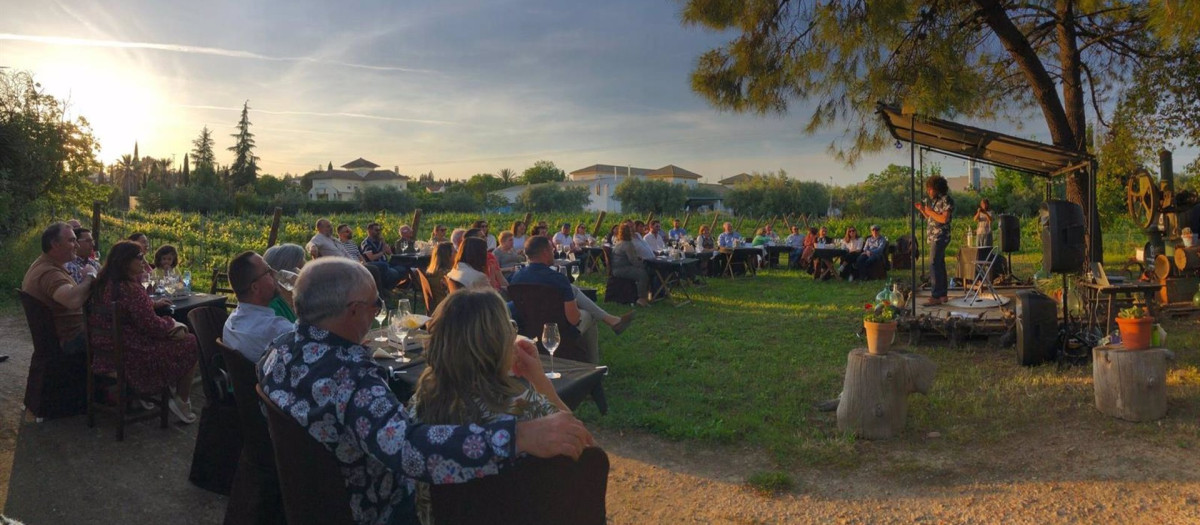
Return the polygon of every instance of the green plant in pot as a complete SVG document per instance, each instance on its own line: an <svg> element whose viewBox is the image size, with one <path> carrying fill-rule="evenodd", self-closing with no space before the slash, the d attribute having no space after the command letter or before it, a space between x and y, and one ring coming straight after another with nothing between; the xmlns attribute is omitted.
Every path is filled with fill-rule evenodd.
<svg viewBox="0 0 1200 525"><path fill-rule="evenodd" d="M867 312L864 316L863 320L865 337L867 341L868 350L869 354L881 355L885 354L890 350L890 346L894 342L897 325L898 310L889 300L884 300L876 305L866 304L865 308Z"/></svg>
<svg viewBox="0 0 1200 525"><path fill-rule="evenodd" d="M1119 311L1116 319L1120 332L1122 344L1126 350L1142 350L1148 348L1150 344L1154 319L1148 315L1145 309L1139 306L1133 306Z"/></svg>

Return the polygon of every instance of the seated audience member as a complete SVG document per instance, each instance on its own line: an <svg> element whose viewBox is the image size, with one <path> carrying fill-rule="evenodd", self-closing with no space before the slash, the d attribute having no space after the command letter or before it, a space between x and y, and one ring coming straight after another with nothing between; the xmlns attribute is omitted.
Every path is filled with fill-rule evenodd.
<svg viewBox="0 0 1200 525"><path fill-rule="evenodd" d="M766 231L765 228L760 228L756 230L755 235L751 242L751 245L756 247L769 245L773 242L770 237L766 235Z"/></svg>
<svg viewBox="0 0 1200 525"><path fill-rule="evenodd" d="M449 242L447 235L447 231L445 226L441 224L435 224L431 235L430 242L436 245L437 244L443 242ZM401 235L403 236L403 231L401 231Z"/></svg>
<svg viewBox="0 0 1200 525"><path fill-rule="evenodd" d="M870 236L865 239L861 253L859 254L855 265L860 279L867 279L870 277L869 273L872 266L885 257L885 252L887 244L887 238L882 236L878 225L870 225Z"/></svg>
<svg viewBox="0 0 1200 525"><path fill-rule="evenodd" d="M531 233L532 236L549 236L547 224L543 221L538 221L540 222L536 225Z"/></svg>
<svg viewBox="0 0 1200 525"><path fill-rule="evenodd" d="M336 457L346 478L327 481L346 484L352 515L362 524L415 523L414 481L441 483L465 482L498 472L525 452L542 458L563 455L575 457L594 442L585 427L568 412L533 420L517 422L507 418L490 424L479 421L464 425L434 426L418 424L389 387L385 372L371 359L371 350L361 345L382 305L371 277L364 267L339 258L324 258L305 265L296 286L297 328L292 336L275 339L260 364L258 381L270 400L293 418Z"/></svg>
<svg viewBox="0 0 1200 525"><path fill-rule="evenodd" d="M742 236L734 230L731 222L724 222L722 226L724 231L718 236L718 247L723 248L733 248L742 240Z"/></svg>
<svg viewBox="0 0 1200 525"><path fill-rule="evenodd" d="M508 283L504 276L500 266L498 260L491 250L487 250L485 254L485 268L483 273L487 276L489 284L496 290L504 293L507 289ZM466 236L483 239L484 231L475 227L467 231Z"/></svg>
<svg viewBox="0 0 1200 525"><path fill-rule="evenodd" d="M640 254L633 241L636 237L631 226L623 223L618 231L617 243L612 249L612 276L634 280L636 284L638 297L637 304L644 307L649 306L648 297L649 276L644 263L645 258Z"/></svg>
<svg viewBox="0 0 1200 525"><path fill-rule="evenodd" d="M353 231L348 224L339 224L336 230L338 236L337 240L341 245L349 258L362 262L364 259L357 243L353 239Z"/></svg>
<svg viewBox="0 0 1200 525"><path fill-rule="evenodd" d="M818 229L815 227L808 227L808 234L804 237L802 253L800 260L800 264L808 273L812 274L814 270L813 260L813 255L815 251L818 238Z"/></svg>
<svg viewBox="0 0 1200 525"><path fill-rule="evenodd" d="M525 241L527 240L527 226L523 221L517 220L512 223L510 230L513 236L513 242L514 250L523 254Z"/></svg>
<svg viewBox="0 0 1200 525"><path fill-rule="evenodd" d="M595 327L595 321L606 323L617 334L622 333L632 320L632 311L621 317L612 315L594 303L577 287L570 283L566 276L550 267L554 260L554 253L548 238L534 235L527 243L526 252L530 264L512 276L511 284L539 284L551 286L559 290L567 320L583 334L584 346L590 362L598 362L599 355Z"/></svg>
<svg viewBox="0 0 1200 525"><path fill-rule="evenodd" d="M483 238L487 243L487 247L489 251L493 250L498 246L498 241L496 237L489 233L489 222L485 220L478 220L473 223L473 228L479 229Z"/></svg>
<svg viewBox="0 0 1200 525"><path fill-rule="evenodd" d="M383 278L380 284L383 290L390 290L409 275L409 268L401 264L393 265L390 261L393 250L382 237L382 228L377 222L372 222L367 226L368 235L358 247L366 265L375 267ZM409 238L407 242L403 235L405 227L401 227L401 238L395 243L398 249L412 247L412 234L411 229L408 230Z"/></svg>
<svg viewBox="0 0 1200 525"><path fill-rule="evenodd" d="M592 246L595 244L595 238L587 232L586 227L582 222L576 226L574 235L572 240L577 248L582 248Z"/></svg>
<svg viewBox="0 0 1200 525"><path fill-rule="evenodd" d="M464 237L455 258L454 269L449 272L447 276L465 288L492 288L490 281L485 273L487 261L486 241L477 237Z"/></svg>
<svg viewBox="0 0 1200 525"><path fill-rule="evenodd" d="M522 255L515 249L512 232L508 231L502 231L498 241L499 245L492 252L496 258L500 268L503 270L509 270L522 262Z"/></svg>
<svg viewBox="0 0 1200 525"><path fill-rule="evenodd" d="M452 231L450 238L450 241L456 251L461 247L462 241L466 234L468 230L457 228Z"/></svg>
<svg viewBox="0 0 1200 525"><path fill-rule="evenodd" d="M554 234L553 239L554 250L559 253L566 253L576 251L571 230L571 223L563 223L561 226L559 231Z"/></svg>
<svg viewBox="0 0 1200 525"><path fill-rule="evenodd" d="M661 228L661 221L654 220L649 224L648 229L643 236L643 240L653 252L658 252L666 249L666 240Z"/></svg>
<svg viewBox="0 0 1200 525"><path fill-rule="evenodd" d="M298 274L305 263L305 252L301 246L294 244L282 244L271 247L264 253L263 258L271 269L284 270ZM289 321L295 322L294 304L292 291L283 286L279 286L276 295L268 305L278 316L283 317Z"/></svg>
<svg viewBox="0 0 1200 525"><path fill-rule="evenodd" d="M399 236L392 247L389 250L389 257L392 253L401 254L406 254L417 253L415 232L408 224L399 226L398 233ZM438 235L438 228L441 228L441 235L444 239L445 233L445 227L440 225L435 225L433 236L435 237L434 242L439 242L436 238ZM380 230L380 239L382 239L381 234L381 227Z"/></svg>
<svg viewBox="0 0 1200 525"><path fill-rule="evenodd" d="M157 272L166 275L171 275L177 273L177 269L179 262L178 257L178 253L175 247L171 245L164 245L154 252L152 268Z"/></svg>
<svg viewBox="0 0 1200 525"><path fill-rule="evenodd" d="M764 235L769 238L772 245L778 244L779 240L779 236L773 231L773 226L769 223L764 226Z"/></svg>
<svg viewBox="0 0 1200 525"><path fill-rule="evenodd" d="M814 244L821 245L829 245L833 244L833 239L828 235L828 231L826 227L822 226L816 233L814 240Z"/></svg>
<svg viewBox="0 0 1200 525"><path fill-rule="evenodd" d="M542 367L536 346L527 339L518 338L509 321L508 311L502 298L490 291L466 291L454 294L438 306L429 325L430 339L425 353L427 365L408 404L414 423L439 424L488 424L515 417L516 421L527 421L560 412L572 413L558 395ZM423 525L435 524L428 483L418 483L416 499L417 513Z"/></svg>
<svg viewBox="0 0 1200 525"><path fill-rule="evenodd" d="M437 305L447 296L448 292L445 279L454 267L455 252L452 244L448 241L437 244L432 251L429 265L425 270L426 278L430 286L433 305Z"/></svg>
<svg viewBox="0 0 1200 525"><path fill-rule="evenodd" d="M787 236L785 240L785 245L792 248L795 250L802 249L804 243L805 235L801 233L798 226L790 226L790 235Z"/></svg>
<svg viewBox="0 0 1200 525"><path fill-rule="evenodd" d="M656 255L653 248L646 242L644 237L648 231L646 225L641 221L634 221L631 231L632 236L630 241L642 259L647 260L654 259Z"/></svg>
<svg viewBox="0 0 1200 525"><path fill-rule="evenodd" d="M113 360L112 315L105 309L113 302L121 313L123 358L128 384L135 391L152 394L167 386L173 390L169 408L183 423L193 423L196 419L190 404L190 393L198 359L198 342L185 325L167 316L158 316L147 292L140 284L145 256L142 246L134 242L122 241L112 247L91 291L90 299L95 306L88 321L91 347L96 351L94 366L101 373L115 372L117 365Z"/></svg>
<svg viewBox="0 0 1200 525"><path fill-rule="evenodd" d="M81 222L77 219L72 218L67 220L66 222L72 230L82 229L83 227Z"/></svg>
<svg viewBox="0 0 1200 525"><path fill-rule="evenodd" d="M223 342L243 355L252 362L257 363L266 349L267 345L277 337L294 329L294 323L276 314L270 305L277 296L278 287L272 269L262 257L252 251L246 251L236 256L228 265L229 280L239 301L238 305L225 322L222 335Z"/></svg>
<svg viewBox="0 0 1200 525"><path fill-rule="evenodd" d="M710 233L708 225L701 225L699 228L695 243L695 248L697 252L716 250L716 242Z"/></svg>
<svg viewBox="0 0 1200 525"><path fill-rule="evenodd" d="M77 247L75 251L75 258L63 265L77 284L82 283L88 272L94 275L100 271L100 264L95 257L95 245L91 231L85 228L77 228L73 230L77 239Z"/></svg>
<svg viewBox="0 0 1200 525"><path fill-rule="evenodd" d="M839 269L839 276L843 279L853 280L858 273L854 265L857 261L863 246L863 240L858 234L856 227L850 226L847 230L842 242L842 246L847 252L842 258L842 263Z"/></svg>
<svg viewBox="0 0 1200 525"><path fill-rule="evenodd" d="M606 237L605 235L604 241L605 245L611 246L615 244L618 231L620 225L619 223L613 225L610 229L610 231Z"/></svg>
<svg viewBox="0 0 1200 525"><path fill-rule="evenodd" d="M31 264L23 278L21 289L51 310L56 333L63 352L67 354L82 353L86 348L83 307L87 300L96 277L90 266L83 268L83 278L77 283L64 266L77 257L78 246L76 235L66 222L55 222L45 229L41 236L41 255Z"/></svg>
<svg viewBox="0 0 1200 525"><path fill-rule="evenodd" d="M679 219L673 219L672 224L672 229L668 233L668 238L674 241L680 241L688 236L687 230L683 228Z"/></svg>
<svg viewBox="0 0 1200 525"><path fill-rule="evenodd" d="M317 220L315 227L317 232L306 245L306 249L309 253L311 258L316 259L320 257L333 256L353 259L357 260L357 258L346 251L344 246L332 236L333 230L331 222L327 219L322 218Z"/></svg>

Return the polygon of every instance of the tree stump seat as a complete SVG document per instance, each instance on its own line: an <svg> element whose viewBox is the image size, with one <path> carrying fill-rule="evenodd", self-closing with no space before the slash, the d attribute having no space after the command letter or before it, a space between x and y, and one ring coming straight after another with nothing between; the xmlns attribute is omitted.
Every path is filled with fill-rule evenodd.
<svg viewBox="0 0 1200 525"><path fill-rule="evenodd" d="M908 394L915 392L926 394L932 385L937 366L927 357L916 354L891 352L881 355L869 354L866 348L857 348L849 352L844 384L837 410L838 429L866 439L889 439L902 431L905 425Z"/></svg>
<svg viewBox="0 0 1200 525"><path fill-rule="evenodd" d="M1168 361L1174 361L1174 353L1164 348L1152 348L1141 350L1125 350L1122 345L1106 345L1093 348L1093 374L1096 409L1107 415L1132 422L1153 421L1165 416L1167 407L1166 380Z"/></svg>

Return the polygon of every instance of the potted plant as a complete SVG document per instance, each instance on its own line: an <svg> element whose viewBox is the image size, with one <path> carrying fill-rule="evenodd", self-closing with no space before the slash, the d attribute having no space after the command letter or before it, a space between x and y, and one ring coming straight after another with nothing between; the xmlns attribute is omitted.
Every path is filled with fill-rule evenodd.
<svg viewBox="0 0 1200 525"><path fill-rule="evenodd" d="M876 305L866 304L864 309L868 312L864 315L863 324L869 353L876 355L886 354L894 341L897 325L896 319L898 310L890 301L885 300Z"/></svg>
<svg viewBox="0 0 1200 525"><path fill-rule="evenodd" d="M1123 346L1127 350L1142 350L1148 348L1150 344L1153 323L1154 319L1147 314L1143 307L1133 306L1119 311L1116 321L1118 325Z"/></svg>

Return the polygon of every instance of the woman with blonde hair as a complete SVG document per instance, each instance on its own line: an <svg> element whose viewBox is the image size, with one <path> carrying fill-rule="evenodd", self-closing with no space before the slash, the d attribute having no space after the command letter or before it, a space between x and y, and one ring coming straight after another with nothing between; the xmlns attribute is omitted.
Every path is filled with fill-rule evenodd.
<svg viewBox="0 0 1200 525"><path fill-rule="evenodd" d="M508 311L502 298L492 290L464 290L447 297L436 309L428 325L430 338L425 354L427 364L418 381L416 390L408 404L414 422L428 424L487 424L506 417L514 417L519 421L541 418L560 411L570 413L545 375L535 345L527 339L518 338L508 316ZM430 525L437 519L431 513L428 483L419 483L417 495L417 512L422 524Z"/></svg>

